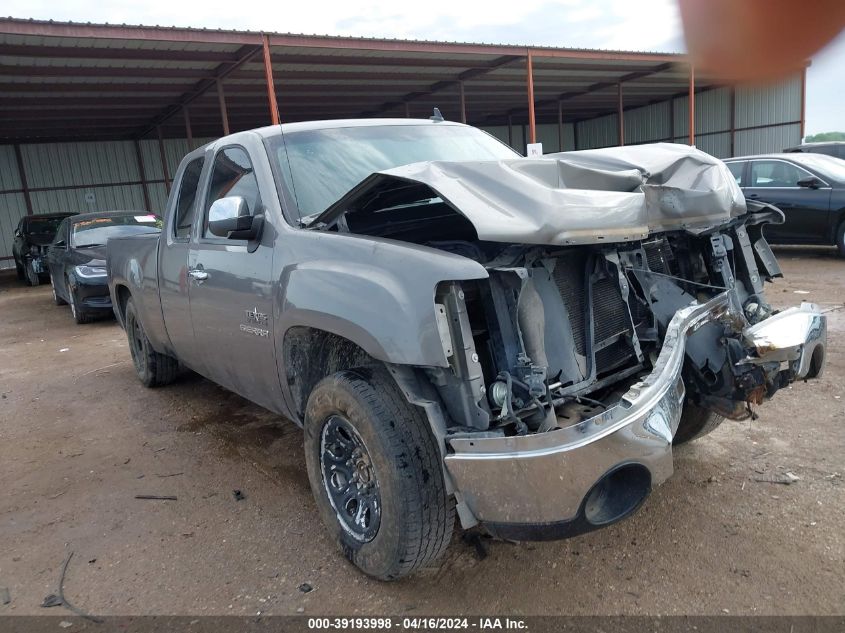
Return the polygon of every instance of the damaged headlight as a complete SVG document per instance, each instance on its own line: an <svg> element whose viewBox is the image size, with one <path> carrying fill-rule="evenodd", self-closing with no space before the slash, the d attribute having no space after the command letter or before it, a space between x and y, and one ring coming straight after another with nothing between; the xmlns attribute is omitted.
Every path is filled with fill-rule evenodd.
<svg viewBox="0 0 845 633"><path fill-rule="evenodd" d="M107 275L107 271L105 267L97 266L79 265L74 268L75 273L80 277L85 278L95 278L104 277Z"/></svg>

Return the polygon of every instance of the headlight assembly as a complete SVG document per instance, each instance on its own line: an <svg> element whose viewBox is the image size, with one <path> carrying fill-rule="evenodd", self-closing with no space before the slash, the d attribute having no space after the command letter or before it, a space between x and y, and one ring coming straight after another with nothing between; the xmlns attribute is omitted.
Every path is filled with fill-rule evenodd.
<svg viewBox="0 0 845 633"><path fill-rule="evenodd" d="M85 278L99 278L107 276L107 271L105 267L95 266L79 265L74 268L75 273L80 277Z"/></svg>

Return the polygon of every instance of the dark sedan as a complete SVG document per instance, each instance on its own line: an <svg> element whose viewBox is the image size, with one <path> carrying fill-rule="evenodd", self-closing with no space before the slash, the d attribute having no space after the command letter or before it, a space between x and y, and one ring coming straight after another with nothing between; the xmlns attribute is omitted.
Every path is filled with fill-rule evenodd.
<svg viewBox="0 0 845 633"><path fill-rule="evenodd" d="M773 243L837 245L841 255L845 257L845 161L826 155L810 153L784 153L733 158L725 160L746 198L770 203L781 209L785 215L785 222L779 225L771 224L766 227L766 238Z"/></svg>
<svg viewBox="0 0 845 633"><path fill-rule="evenodd" d="M58 226L64 218L69 217L72 213L52 213L26 216L21 219L15 231L12 252L18 278L25 281L30 285L38 285L48 274L45 258L46 250L54 239Z"/></svg>
<svg viewBox="0 0 845 633"><path fill-rule="evenodd" d="M154 233L160 231L161 221L156 215L135 211L121 211L81 214L67 218L61 222L47 256L54 298L56 305L70 304L73 317L77 323L87 323L95 318L112 313L112 305L110 300L105 259L105 246L109 238L145 233Z"/></svg>

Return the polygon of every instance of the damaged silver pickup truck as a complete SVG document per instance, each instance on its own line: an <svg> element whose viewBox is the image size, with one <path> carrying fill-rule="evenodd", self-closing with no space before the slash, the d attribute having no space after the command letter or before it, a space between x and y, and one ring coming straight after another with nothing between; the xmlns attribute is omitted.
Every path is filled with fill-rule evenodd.
<svg viewBox="0 0 845 633"><path fill-rule="evenodd" d="M189 153L176 174L161 234L108 240L108 265L113 306L127 333L136 372L147 387L169 383L181 364L303 426L306 468L322 519L348 559L366 573L384 579L395 579L436 561L450 542L456 513L463 528L479 525L495 536L517 540L563 538L612 524L633 513L653 489L673 473L672 446L706 434L726 418L741 419L791 381L816 377L824 369L826 318L810 303L777 313L764 298L764 283L782 274L763 234L764 225L784 219L775 207L745 201L724 163L690 147L664 144L562 153L526 160L481 130L438 120L365 120L290 124L234 134Z"/></svg>

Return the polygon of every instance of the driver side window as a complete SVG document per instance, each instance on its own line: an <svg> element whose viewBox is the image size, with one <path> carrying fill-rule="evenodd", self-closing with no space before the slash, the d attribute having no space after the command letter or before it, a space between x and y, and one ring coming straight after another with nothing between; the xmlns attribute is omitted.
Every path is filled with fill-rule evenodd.
<svg viewBox="0 0 845 633"><path fill-rule="evenodd" d="M218 152L215 158L209 188L209 192L204 211L205 223L203 235L207 238L220 237L215 235L208 229L208 213L211 206L216 200L229 197L242 197L246 203L249 215L254 216L260 212L261 200L257 179L247 152L242 147L228 147Z"/></svg>
<svg viewBox="0 0 845 633"><path fill-rule="evenodd" d="M779 161L753 161L751 164L751 186L756 187L779 188L797 188L800 180L812 177L812 174L790 163Z"/></svg>
<svg viewBox="0 0 845 633"><path fill-rule="evenodd" d="M67 232L69 223L68 219L64 219L60 224L56 232L56 234L52 243L52 246L62 247L66 246L67 240Z"/></svg>

